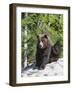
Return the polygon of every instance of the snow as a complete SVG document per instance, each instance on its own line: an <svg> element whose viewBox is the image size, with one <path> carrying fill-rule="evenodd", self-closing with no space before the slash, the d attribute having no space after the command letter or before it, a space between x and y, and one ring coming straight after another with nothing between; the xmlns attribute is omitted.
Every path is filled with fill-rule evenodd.
<svg viewBox="0 0 72 90"><path fill-rule="evenodd" d="M35 64L32 64L30 65L26 68L25 68L21 74L22 77L35 77L48 76L59 76L63 75L63 58L61 58L56 62L54 62L47 64L44 70L38 70L35 66Z"/></svg>

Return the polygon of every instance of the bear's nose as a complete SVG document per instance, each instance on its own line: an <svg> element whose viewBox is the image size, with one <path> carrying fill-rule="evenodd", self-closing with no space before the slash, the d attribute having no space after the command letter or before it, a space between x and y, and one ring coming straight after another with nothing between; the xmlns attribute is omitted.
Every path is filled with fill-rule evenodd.
<svg viewBox="0 0 72 90"><path fill-rule="evenodd" d="M41 40L40 45L40 47L43 48L43 42Z"/></svg>

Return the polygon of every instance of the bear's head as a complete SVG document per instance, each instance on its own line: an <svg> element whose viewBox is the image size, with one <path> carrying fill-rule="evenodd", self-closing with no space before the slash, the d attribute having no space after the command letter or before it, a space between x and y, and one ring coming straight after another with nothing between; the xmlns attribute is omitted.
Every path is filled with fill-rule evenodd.
<svg viewBox="0 0 72 90"><path fill-rule="evenodd" d="M37 46L39 47L37 48L44 49L48 47L48 37L45 33L45 35L39 35L37 36L38 42Z"/></svg>

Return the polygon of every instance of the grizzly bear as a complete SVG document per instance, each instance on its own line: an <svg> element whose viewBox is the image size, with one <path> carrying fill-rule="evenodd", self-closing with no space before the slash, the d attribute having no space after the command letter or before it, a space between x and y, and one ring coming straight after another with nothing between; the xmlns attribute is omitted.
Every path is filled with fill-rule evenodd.
<svg viewBox="0 0 72 90"><path fill-rule="evenodd" d="M41 36L37 36L38 41L37 39L37 45L36 58L36 65L38 68L39 69L44 69L46 64L49 62L50 55L51 51L51 45L47 35L42 35L44 36L39 37Z"/></svg>
<svg viewBox="0 0 72 90"><path fill-rule="evenodd" d="M37 45L36 58L36 65L38 68L39 69L44 69L46 65L47 64L58 60L59 58L60 53L62 45L61 46L60 41L58 41L52 46L50 42L50 40L49 40L47 35L42 35L44 36L39 37L41 36L37 36Z"/></svg>

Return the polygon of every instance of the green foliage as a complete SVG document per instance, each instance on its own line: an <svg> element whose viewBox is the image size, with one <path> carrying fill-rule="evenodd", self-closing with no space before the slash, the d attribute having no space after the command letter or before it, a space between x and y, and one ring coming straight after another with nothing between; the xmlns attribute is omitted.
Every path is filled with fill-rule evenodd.
<svg viewBox="0 0 72 90"><path fill-rule="evenodd" d="M28 60L29 62L33 60L34 59L35 61L36 46L37 41L37 37L36 36L43 33L48 33L48 34L54 44L58 39L61 43L62 46L63 44L63 15L61 14L44 14L32 13L28 13L28 14L25 18L25 15L23 19L22 17L21 23L22 27L21 25L22 29L22 38L21 36L22 40L22 43L21 41L22 45L22 58L25 58L23 57L24 55L24 43L27 43L28 47L27 50L27 54ZM25 28L26 26L27 28L27 34L28 34L26 38L24 34ZM63 51L62 49L61 54ZM62 57L62 54L61 55Z"/></svg>

